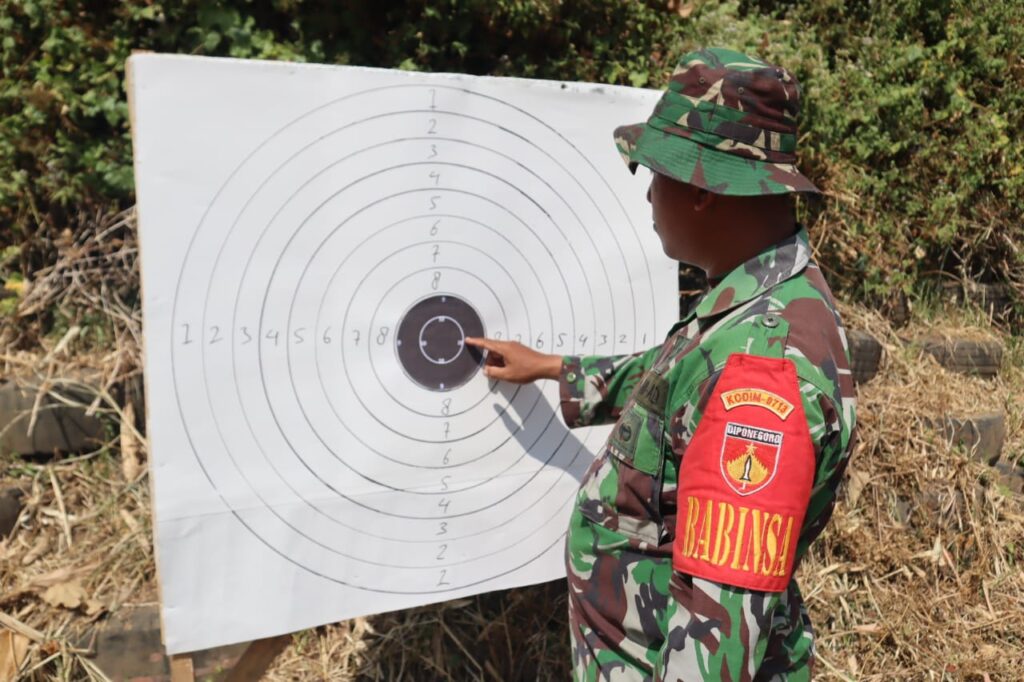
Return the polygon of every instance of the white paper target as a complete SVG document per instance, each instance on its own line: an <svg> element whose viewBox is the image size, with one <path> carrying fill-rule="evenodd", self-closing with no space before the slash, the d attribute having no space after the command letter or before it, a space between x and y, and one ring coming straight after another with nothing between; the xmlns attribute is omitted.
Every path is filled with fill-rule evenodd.
<svg viewBox="0 0 1024 682"><path fill-rule="evenodd" d="M487 381L466 335L518 340L541 351L562 354L622 354L655 345L676 317L675 264L662 255L644 199L647 175L629 176L613 147L612 128L647 116L659 93L618 87L142 54L130 62L144 295L145 351L158 558L166 645L172 653L267 636L352 617L563 576L564 531L578 481L607 434L606 428L569 431L561 420L555 381L520 387Z"/></svg>

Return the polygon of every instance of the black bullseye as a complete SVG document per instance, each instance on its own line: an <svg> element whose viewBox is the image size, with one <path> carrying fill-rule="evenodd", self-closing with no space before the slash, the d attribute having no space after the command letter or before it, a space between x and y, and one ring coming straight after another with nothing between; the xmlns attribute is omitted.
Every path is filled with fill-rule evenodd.
<svg viewBox="0 0 1024 682"><path fill-rule="evenodd" d="M401 320L396 337L396 352L401 365L410 378L427 389L440 392L449 391L466 383L478 370L482 363L482 354L476 349L465 345L465 337L484 336L483 325L478 314L468 303L457 297L446 294L429 297L418 302L409 309Z"/></svg>

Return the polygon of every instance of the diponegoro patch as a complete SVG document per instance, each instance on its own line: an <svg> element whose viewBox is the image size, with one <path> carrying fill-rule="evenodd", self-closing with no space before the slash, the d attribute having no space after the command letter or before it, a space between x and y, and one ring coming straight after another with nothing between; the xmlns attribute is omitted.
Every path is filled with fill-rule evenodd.
<svg viewBox="0 0 1024 682"><path fill-rule="evenodd" d="M726 425L720 459L721 473L727 484L739 495L750 495L764 489L774 478L783 441L783 433L731 422Z"/></svg>

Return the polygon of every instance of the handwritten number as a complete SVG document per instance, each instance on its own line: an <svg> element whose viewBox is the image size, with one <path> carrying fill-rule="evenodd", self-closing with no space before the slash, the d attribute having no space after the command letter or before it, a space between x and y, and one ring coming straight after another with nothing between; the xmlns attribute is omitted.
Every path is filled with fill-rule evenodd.
<svg viewBox="0 0 1024 682"><path fill-rule="evenodd" d="M428 156L428 159L432 159L438 156L437 146L436 144L432 144L430 145L431 151L430 156Z"/></svg>
<svg viewBox="0 0 1024 682"><path fill-rule="evenodd" d="M223 340L220 334L220 327L213 325L211 328L212 337L209 343L212 345L219 342Z"/></svg>
<svg viewBox="0 0 1024 682"><path fill-rule="evenodd" d="M448 513L448 509L451 501L446 498L442 498L439 503L438 506L443 509L446 514Z"/></svg>
<svg viewBox="0 0 1024 682"><path fill-rule="evenodd" d="M430 88L430 102L431 100L430 107L432 109L436 109L436 89Z"/></svg>
<svg viewBox="0 0 1024 682"><path fill-rule="evenodd" d="M431 283L431 287L434 291L438 289L441 276L441 271L434 271Z"/></svg>
<svg viewBox="0 0 1024 682"><path fill-rule="evenodd" d="M429 121L429 125L428 129L427 134L433 135L437 134L436 128L437 126L437 119L431 118Z"/></svg>
<svg viewBox="0 0 1024 682"><path fill-rule="evenodd" d="M449 416L452 399L451 398L447 398L442 401L441 416Z"/></svg>
<svg viewBox="0 0 1024 682"><path fill-rule="evenodd" d="M253 339L246 326L242 326L241 331L245 338L241 345L246 345L251 342Z"/></svg>
<svg viewBox="0 0 1024 682"><path fill-rule="evenodd" d="M436 535L446 535L448 532L448 521L439 521L440 527Z"/></svg>
<svg viewBox="0 0 1024 682"><path fill-rule="evenodd" d="M560 333L559 332L558 337L557 347L563 347L564 345L565 338L566 334L564 333Z"/></svg>
<svg viewBox="0 0 1024 682"><path fill-rule="evenodd" d="M190 325L186 323L182 324L184 328L184 334L185 338L182 345L187 345L193 342L190 336Z"/></svg>
<svg viewBox="0 0 1024 682"><path fill-rule="evenodd" d="M436 236L438 232L438 228L440 221L441 220L436 220L438 221L435 221L430 230L430 236Z"/></svg>
<svg viewBox="0 0 1024 682"><path fill-rule="evenodd" d="M438 581L437 586L447 586L451 584L446 579L446 573L447 573L446 569L442 569L440 577Z"/></svg>
<svg viewBox="0 0 1024 682"><path fill-rule="evenodd" d="M435 244L433 248L433 252L432 254L433 258L433 262L436 264L440 251L440 246Z"/></svg>
<svg viewBox="0 0 1024 682"><path fill-rule="evenodd" d="M440 200L441 196L439 195L434 195L430 197L430 211L436 210L437 206L437 202Z"/></svg>
<svg viewBox="0 0 1024 682"><path fill-rule="evenodd" d="M378 345L383 345L386 341L389 330L388 326L381 326L376 340Z"/></svg>
<svg viewBox="0 0 1024 682"><path fill-rule="evenodd" d="M273 340L275 346L279 345L279 332L270 328L266 333L265 338L269 340Z"/></svg>
<svg viewBox="0 0 1024 682"><path fill-rule="evenodd" d="M619 338L619 343L621 344L625 344L626 342L627 337L625 334L621 334Z"/></svg>
<svg viewBox="0 0 1024 682"><path fill-rule="evenodd" d="M305 331L305 328L298 328L293 331L293 335L295 340L295 344L298 345L304 343L305 339L303 335Z"/></svg>
<svg viewBox="0 0 1024 682"><path fill-rule="evenodd" d="M432 171L429 173L429 177L434 180L434 183L436 187L439 183L440 173L437 171Z"/></svg>
<svg viewBox="0 0 1024 682"><path fill-rule="evenodd" d="M608 338L606 334L601 334L601 341L597 344L600 346L607 344Z"/></svg>
<svg viewBox="0 0 1024 682"><path fill-rule="evenodd" d="M444 560L446 551L449 546L446 544L441 544L440 549L437 555L437 560Z"/></svg>
<svg viewBox="0 0 1024 682"><path fill-rule="evenodd" d="M542 331L541 333L539 333L537 338L535 342L535 347L538 349L542 349L544 346L543 335Z"/></svg>

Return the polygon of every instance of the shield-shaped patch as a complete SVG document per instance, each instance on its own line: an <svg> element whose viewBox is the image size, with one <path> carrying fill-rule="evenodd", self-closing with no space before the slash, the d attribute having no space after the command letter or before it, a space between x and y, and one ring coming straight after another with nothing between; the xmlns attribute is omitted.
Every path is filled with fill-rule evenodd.
<svg viewBox="0 0 1024 682"><path fill-rule="evenodd" d="M725 435L721 455L721 472L728 485L739 495L749 495L765 488L773 479L778 468L778 463L783 437L782 433L742 424L730 422L726 425Z"/></svg>

